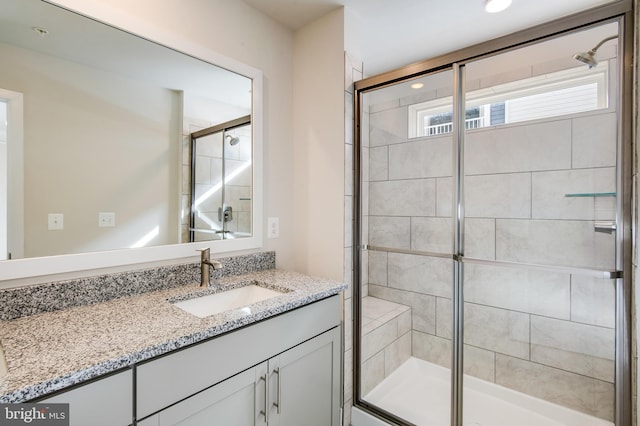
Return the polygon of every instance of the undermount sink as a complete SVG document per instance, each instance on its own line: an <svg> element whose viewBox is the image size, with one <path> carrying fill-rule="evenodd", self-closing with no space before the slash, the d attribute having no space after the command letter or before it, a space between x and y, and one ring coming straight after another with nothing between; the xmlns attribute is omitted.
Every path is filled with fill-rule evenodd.
<svg viewBox="0 0 640 426"><path fill-rule="evenodd" d="M216 293L172 303L177 307L193 315L203 318L219 313L231 310L238 309L246 310L250 313L248 306L252 304L272 298L283 294L283 292L267 288L254 284L244 286Z"/></svg>

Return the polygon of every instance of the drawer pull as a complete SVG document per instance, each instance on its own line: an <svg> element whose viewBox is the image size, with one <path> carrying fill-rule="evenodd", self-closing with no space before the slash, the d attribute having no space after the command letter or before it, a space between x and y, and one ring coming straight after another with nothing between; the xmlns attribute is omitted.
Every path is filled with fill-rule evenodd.
<svg viewBox="0 0 640 426"><path fill-rule="evenodd" d="M272 404L277 408L277 413L280 414L281 408L281 381L279 368L275 368L272 372L278 376L277 387L277 393L276 400L277 401Z"/></svg>
<svg viewBox="0 0 640 426"><path fill-rule="evenodd" d="M264 410L260 410L260 414L264 416L265 420L265 423L268 423L268 389L267 374L264 374L266 375L260 377L259 381L264 381L265 385Z"/></svg>

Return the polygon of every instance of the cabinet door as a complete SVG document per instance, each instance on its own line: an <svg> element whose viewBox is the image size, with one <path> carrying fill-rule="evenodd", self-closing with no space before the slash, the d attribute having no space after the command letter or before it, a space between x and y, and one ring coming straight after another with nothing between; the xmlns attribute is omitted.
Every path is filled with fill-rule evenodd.
<svg viewBox="0 0 640 426"><path fill-rule="evenodd" d="M263 410L266 402L265 387L267 367L266 362L249 369L162 411L157 414L137 423L141 425L166 426L172 425L189 426L211 426L215 425L236 426L265 426Z"/></svg>
<svg viewBox="0 0 640 426"><path fill-rule="evenodd" d="M269 426L318 426L339 425L340 369L340 326L297 346L269 360L269 393L270 407Z"/></svg>
<svg viewBox="0 0 640 426"><path fill-rule="evenodd" d="M132 423L133 415L133 379L131 369L87 384L37 402L46 403L69 403L69 410L70 426L84 426L88 425L97 426L125 426Z"/></svg>

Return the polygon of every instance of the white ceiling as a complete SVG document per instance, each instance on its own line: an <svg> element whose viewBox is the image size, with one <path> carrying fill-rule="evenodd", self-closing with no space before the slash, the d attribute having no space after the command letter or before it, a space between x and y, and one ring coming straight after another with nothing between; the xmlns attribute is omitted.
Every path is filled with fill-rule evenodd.
<svg viewBox="0 0 640 426"><path fill-rule="evenodd" d="M484 0L243 0L248 4L293 30L298 29L339 7L346 6L357 20L348 22L348 30L354 30L354 34L360 41L361 54L366 74L373 75L456 50L561 17L614 1L610 0L514 0L510 8L500 14L489 14L484 11Z"/></svg>

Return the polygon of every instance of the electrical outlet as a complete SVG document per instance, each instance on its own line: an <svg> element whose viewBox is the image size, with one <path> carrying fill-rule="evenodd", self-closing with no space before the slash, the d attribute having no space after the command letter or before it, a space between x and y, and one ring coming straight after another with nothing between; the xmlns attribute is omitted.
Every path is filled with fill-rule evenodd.
<svg viewBox="0 0 640 426"><path fill-rule="evenodd" d="M62 213L50 213L52 214L48 214L48 230L63 230L64 228L64 218Z"/></svg>
<svg viewBox="0 0 640 426"><path fill-rule="evenodd" d="M111 212L101 212L99 213L98 222L98 226L101 227L115 227L115 213Z"/></svg>
<svg viewBox="0 0 640 426"><path fill-rule="evenodd" d="M279 238L279 218L277 217L269 217L268 220L268 226L267 224L268 229L267 238L272 239Z"/></svg>

